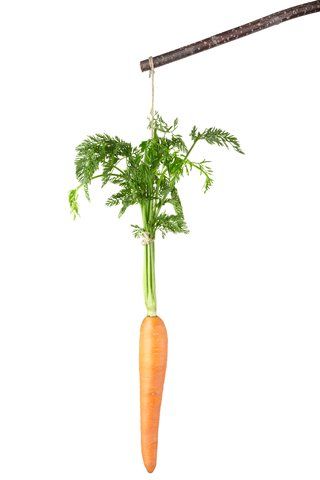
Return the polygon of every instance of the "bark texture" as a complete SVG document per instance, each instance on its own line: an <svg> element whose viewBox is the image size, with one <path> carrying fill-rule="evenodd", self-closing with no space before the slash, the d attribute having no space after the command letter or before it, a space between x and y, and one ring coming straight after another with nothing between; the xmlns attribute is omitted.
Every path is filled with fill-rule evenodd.
<svg viewBox="0 0 320 480"><path fill-rule="evenodd" d="M226 31L212 36L202 40L157 56L153 57L153 62L154 68L176 61L201 52L235 40L251 34L295 18L318 12L320 12L320 0L317 0L283 10L235 28ZM140 62L140 66L142 71L150 70L149 58Z"/></svg>

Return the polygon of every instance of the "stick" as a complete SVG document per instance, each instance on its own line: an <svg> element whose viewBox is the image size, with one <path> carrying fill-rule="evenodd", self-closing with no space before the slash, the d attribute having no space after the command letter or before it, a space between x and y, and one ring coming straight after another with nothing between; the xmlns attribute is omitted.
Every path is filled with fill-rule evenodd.
<svg viewBox="0 0 320 480"><path fill-rule="evenodd" d="M259 31L295 18L313 13L320 12L320 0L317 0L283 10L243 25L212 36L205 39L160 55L153 57L153 61L154 69L164 65L187 57L232 41ZM140 66L142 71L150 70L149 58L140 62Z"/></svg>

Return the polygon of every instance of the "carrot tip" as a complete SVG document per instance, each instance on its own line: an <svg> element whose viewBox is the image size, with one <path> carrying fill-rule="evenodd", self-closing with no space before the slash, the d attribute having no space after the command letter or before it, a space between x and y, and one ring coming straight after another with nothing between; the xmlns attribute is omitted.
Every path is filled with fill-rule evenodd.
<svg viewBox="0 0 320 480"><path fill-rule="evenodd" d="M156 466L156 464L154 463L150 464L145 464L146 470L150 473L152 473L154 470Z"/></svg>

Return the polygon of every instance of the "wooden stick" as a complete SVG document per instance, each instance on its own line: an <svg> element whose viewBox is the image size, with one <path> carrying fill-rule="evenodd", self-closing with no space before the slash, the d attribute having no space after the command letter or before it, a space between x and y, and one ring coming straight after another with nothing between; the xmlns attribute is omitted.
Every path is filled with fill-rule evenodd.
<svg viewBox="0 0 320 480"><path fill-rule="evenodd" d="M169 52L153 57L153 64L155 68L187 57L232 41L259 31L295 18L313 13L320 12L320 0L317 0L283 10L243 25L215 35L202 40ZM150 70L149 58L140 62L141 71L146 71Z"/></svg>

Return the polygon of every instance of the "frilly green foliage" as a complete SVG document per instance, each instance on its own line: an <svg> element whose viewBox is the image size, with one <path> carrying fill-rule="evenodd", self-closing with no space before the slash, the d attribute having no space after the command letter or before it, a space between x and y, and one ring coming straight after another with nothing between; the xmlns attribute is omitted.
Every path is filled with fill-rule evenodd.
<svg viewBox="0 0 320 480"><path fill-rule="evenodd" d="M78 190L82 187L89 200L89 186L93 179L100 178L104 187L109 183L118 186L118 191L106 199L106 206L120 206L119 217L123 214L129 206L137 204L141 206L143 219L143 226L133 225L133 233L137 237L147 234L152 239L158 230L164 237L168 232L179 233L187 233L188 229L186 224L180 199L177 188L177 184L184 175L189 175L194 168L204 177L204 191L208 190L213 184L213 173L209 163L204 160L197 162L190 159L190 155L196 145L200 140L204 140L210 144L225 147L231 147L239 153L243 153L236 137L225 131L215 128L208 128L201 132L194 126L191 132L191 145L188 147L180 135L176 132L179 120L175 119L172 125L168 125L158 113L148 126L154 131L152 137L140 143L137 148L117 137L112 137L106 134L100 134L88 137L77 147L76 164L76 176L79 183L78 187L70 191L69 200L71 211L75 218L79 215ZM174 213L170 215L166 208L169 204L173 207Z"/></svg>

